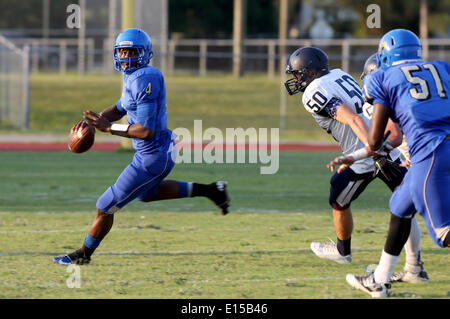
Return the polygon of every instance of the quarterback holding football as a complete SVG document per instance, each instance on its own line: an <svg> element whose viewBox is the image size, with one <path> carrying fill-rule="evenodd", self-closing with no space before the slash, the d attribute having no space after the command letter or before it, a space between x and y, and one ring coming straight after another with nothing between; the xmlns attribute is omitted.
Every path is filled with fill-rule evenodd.
<svg viewBox="0 0 450 319"><path fill-rule="evenodd" d="M117 36L114 48L114 66L116 70L123 72L123 89L121 97L115 104L98 113L88 110L83 113L85 121L78 124L79 128L88 125L94 127L100 131L132 139L132 143L135 153L132 161L121 173L114 185L110 186L98 199L96 206L97 214L81 248L65 256L55 257L54 262L58 264L66 265L74 263L80 264L89 263L93 253L110 230L113 224L114 214L130 202L136 199L145 202L160 200L200 196L206 197L213 201L221 210L223 214L228 214L229 200L225 182L216 182L209 184L203 184L165 179L175 165L176 148L173 138L172 131L167 128L166 92L164 79L160 71L148 64L153 55L151 39L142 29L127 29ZM128 124L112 123L121 119L124 115L128 116Z"/></svg>

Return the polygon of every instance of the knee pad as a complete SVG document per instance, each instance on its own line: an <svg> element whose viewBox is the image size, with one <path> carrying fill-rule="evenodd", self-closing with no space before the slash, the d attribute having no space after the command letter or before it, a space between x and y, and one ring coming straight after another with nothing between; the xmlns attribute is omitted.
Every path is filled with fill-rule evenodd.
<svg viewBox="0 0 450 319"><path fill-rule="evenodd" d="M112 186L111 186L101 195L97 201L96 206L96 208L106 213L107 214L113 214L119 210L120 208L116 206L115 206L117 202L116 198L115 193Z"/></svg>

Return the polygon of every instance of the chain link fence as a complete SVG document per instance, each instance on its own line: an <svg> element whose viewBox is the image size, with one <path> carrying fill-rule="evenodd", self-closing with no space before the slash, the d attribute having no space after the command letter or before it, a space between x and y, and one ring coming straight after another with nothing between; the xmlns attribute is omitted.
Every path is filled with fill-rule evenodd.
<svg viewBox="0 0 450 319"><path fill-rule="evenodd" d="M29 46L24 46L23 48L19 48L3 36L0 36L0 127L10 127L26 129L29 128Z"/></svg>
<svg viewBox="0 0 450 319"><path fill-rule="evenodd" d="M378 39L293 39L282 41L275 39L246 39L243 44L244 52L241 56L243 63L244 72L261 74L265 73L269 76L278 75L284 68L289 54L300 47L310 45L320 47L328 54L330 62L330 68L340 68L349 73L360 73L366 59L377 50ZM30 46L31 72L57 72L61 73L78 71L79 55L83 53L85 72L90 73L113 73L112 48L115 40L91 38L86 38L84 51L80 52L77 39L59 38L44 39L32 38L13 39L15 45L22 48L26 46ZM209 73L232 73L233 63L233 39L171 39L164 43L157 39L152 39L155 57L150 63L165 73L171 74L182 73L195 74L203 76ZM424 47L424 60L448 60L450 56L450 39L428 39L423 41ZM286 56L281 55L281 48L285 48Z"/></svg>

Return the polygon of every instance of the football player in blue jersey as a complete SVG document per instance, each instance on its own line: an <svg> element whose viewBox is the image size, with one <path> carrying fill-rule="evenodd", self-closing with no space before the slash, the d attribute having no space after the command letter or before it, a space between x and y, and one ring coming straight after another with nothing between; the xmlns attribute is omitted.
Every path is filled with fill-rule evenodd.
<svg viewBox="0 0 450 319"><path fill-rule="evenodd" d="M90 110L83 112L85 121L78 123L76 129L82 126L89 125L100 131L132 139L132 143L135 153L132 161L120 175L114 185L108 188L99 198L96 205L97 209L97 215L87 235L81 248L65 256L55 257L53 262L64 265L89 263L92 254L113 226L114 213L135 199L146 202L169 199L200 196L208 197L221 209L223 214L228 214L229 200L225 182L216 182L209 184L203 184L165 179L175 165L176 148L173 138L172 131L167 128L166 93L164 79L160 71L148 65L153 54L151 41L149 37L142 29L127 29L118 35L114 48L115 69L123 72L123 88L122 95L118 102L98 114ZM124 115L128 115L128 124L111 123L121 119Z"/></svg>
<svg viewBox="0 0 450 319"><path fill-rule="evenodd" d="M450 202L448 198L450 191L450 120L450 63L443 61L422 61L422 49L420 41L414 33L403 29L395 29L386 34L380 39L377 55L378 69L369 74L363 89L365 98L373 102L374 109L370 131L368 151L377 151L382 145L385 126L389 118L398 123L406 139L409 150L411 166L402 183L395 191L390 200L391 219L387 239L378 265L374 273L364 276L348 274L346 280L354 288L367 292L373 297L388 297L390 287L388 283L403 246L407 239L411 225L411 218L417 211L424 219L430 237L440 247L450 247Z"/></svg>

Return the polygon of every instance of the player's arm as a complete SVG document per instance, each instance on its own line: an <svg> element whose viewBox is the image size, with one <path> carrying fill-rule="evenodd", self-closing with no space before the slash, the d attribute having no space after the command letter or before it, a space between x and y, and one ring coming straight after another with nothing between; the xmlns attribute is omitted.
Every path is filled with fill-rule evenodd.
<svg viewBox="0 0 450 319"><path fill-rule="evenodd" d="M372 117L372 121L370 130L369 135L369 139L368 143L371 150L374 151L378 150L382 146L384 134L389 118L389 114L390 110L389 108L379 103L374 103L374 109Z"/></svg>
<svg viewBox="0 0 450 319"><path fill-rule="evenodd" d="M101 112L98 114L101 116L103 116L111 122L114 122L119 120L123 117L125 113L120 111L117 107L116 105L112 105Z"/></svg>
<svg viewBox="0 0 450 319"><path fill-rule="evenodd" d="M346 104L342 104L337 107L336 111L336 115L335 119L340 122L346 125L349 125L352 130L363 143L367 145L368 139L368 128L363 119L350 108ZM333 172L336 166L340 165L337 172L340 173L350 165L354 163L355 161L375 155L368 146L364 147L350 154L344 155L337 157L326 166Z"/></svg>
<svg viewBox="0 0 450 319"><path fill-rule="evenodd" d="M401 145L403 140L403 134L400 128L396 123L389 119L385 131L385 135L389 131L390 133L389 138L385 141L386 151L389 151ZM373 108L373 100L367 101L367 98L365 97L366 101L363 105L363 114L367 119L372 120Z"/></svg>
<svg viewBox="0 0 450 319"><path fill-rule="evenodd" d="M332 171L334 171L336 166L341 165L338 170L338 174L347 166L352 165L355 161L376 155L385 154L389 153L392 149L400 145L402 141L402 133L398 125L388 118L389 109L381 105L383 107L387 109L387 117L383 127L380 124L379 132L382 132L379 145L377 148L373 148L370 144L370 136L368 145L350 154L344 155L337 157L326 166ZM371 129L369 134L371 134L374 128L374 122L375 110L372 116L372 124Z"/></svg>
<svg viewBox="0 0 450 319"><path fill-rule="evenodd" d="M83 112L84 118L90 126L92 126L101 131L124 137L133 138L148 139L154 136L154 131L148 128L144 127L138 123L130 125L131 124L112 124L106 116L102 116L92 111L88 110L88 111Z"/></svg>
<svg viewBox="0 0 450 319"><path fill-rule="evenodd" d="M346 125L349 125L350 127L360 140L366 145L368 141L368 133L369 131L367 126L361 117L357 114L353 112L353 110L346 105L342 104L337 107L336 114L336 120Z"/></svg>
<svg viewBox="0 0 450 319"><path fill-rule="evenodd" d="M399 142L397 146L401 144L400 135L401 134L390 122L388 125L390 111L390 100L388 95L386 95L385 82L385 73L383 69L378 69L365 76L363 83L363 98L369 103L373 105L373 109L371 121L371 125L369 135L369 146L372 151L378 150L383 145L385 132L387 131L387 124L391 132L390 139Z"/></svg>
<svg viewBox="0 0 450 319"><path fill-rule="evenodd" d="M387 131L391 131L389 137L386 141L385 145L391 148L391 149L399 147L402 144L403 140L403 134L398 124L397 124L390 119L389 119L386 126L385 133L385 135Z"/></svg>

